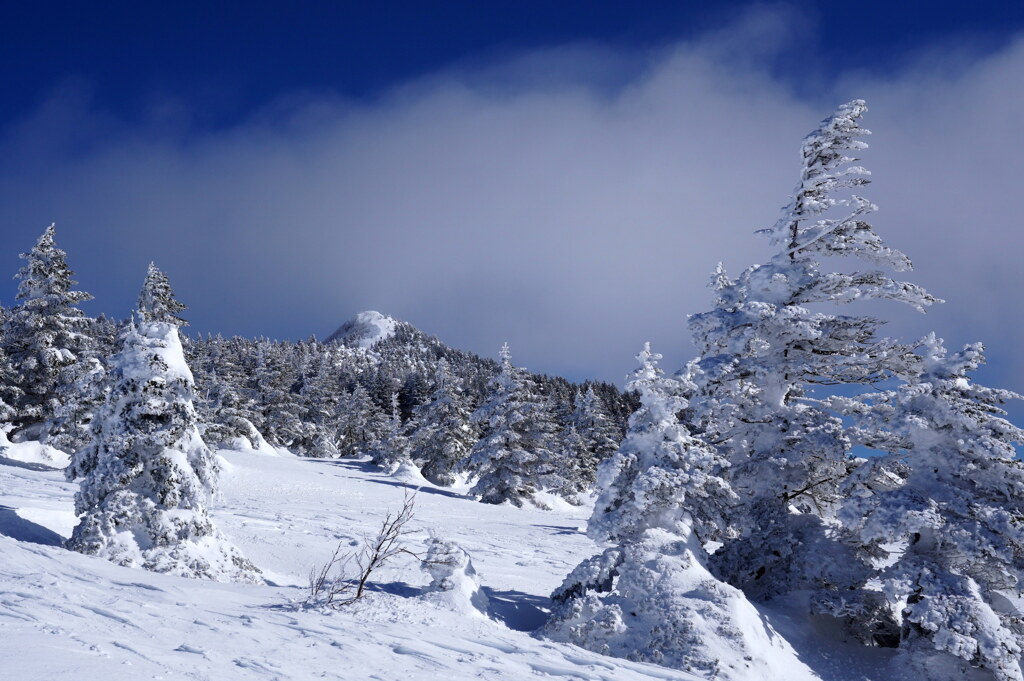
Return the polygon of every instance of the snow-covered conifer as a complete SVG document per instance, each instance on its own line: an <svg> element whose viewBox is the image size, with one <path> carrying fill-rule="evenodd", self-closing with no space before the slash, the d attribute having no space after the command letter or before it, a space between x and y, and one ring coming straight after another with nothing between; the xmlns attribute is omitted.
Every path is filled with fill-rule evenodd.
<svg viewBox="0 0 1024 681"><path fill-rule="evenodd" d="M899 667L914 669L918 677L943 681L968 677L968 667L982 668L1000 681L1020 681L1024 615L1010 604L1024 597L1024 468L1012 444L1024 442L1024 431L1005 420L1001 405L1019 394L977 385L968 377L984 360L981 344L967 345L961 352L949 354L933 333L921 341L917 362L907 366L913 372L898 389L840 401L857 420L859 439L890 452L888 457L873 460L871 466L880 469L896 459L907 472L904 478L884 487L868 484L854 485L841 517L870 549L885 556L879 576L884 596L901 621Z"/></svg>
<svg viewBox="0 0 1024 681"><path fill-rule="evenodd" d="M578 504L582 503L580 495L591 489L596 478L595 463L586 442L576 429L575 425L570 424L563 431L559 439L560 451L556 458L563 484L556 492L572 504Z"/></svg>
<svg viewBox="0 0 1024 681"><path fill-rule="evenodd" d="M435 389L426 402L416 407L413 414L414 426L409 438L412 449L412 459L420 464L422 476L436 485L449 486L455 482L455 471L463 465L476 439L475 433L470 423L471 413L464 401L460 383L457 377L450 372L448 362L442 357L438 362L435 374Z"/></svg>
<svg viewBox="0 0 1024 681"><path fill-rule="evenodd" d="M586 391L577 392L574 402L574 409L568 420L573 425L578 433L583 437L594 460L594 466L614 454L618 448L621 438L621 433L608 416L606 408L601 399L596 393L593 386L588 386Z"/></svg>
<svg viewBox="0 0 1024 681"><path fill-rule="evenodd" d="M112 359L112 388L93 426L94 439L78 457L80 469L87 472L74 501L80 520L67 544L70 549L105 558L117 564L190 577L227 581L259 581L258 570L212 526L207 509L216 485L217 465L213 455L201 438L193 405L193 378L185 361L176 326L165 322L144 323L126 330L122 352Z"/></svg>
<svg viewBox="0 0 1024 681"><path fill-rule="evenodd" d="M177 300L166 275L151 262L148 267L147 274L137 304L137 312L141 321L148 322L163 322L173 324L179 327L187 326L188 322L177 316L188 308Z"/></svg>
<svg viewBox="0 0 1024 681"><path fill-rule="evenodd" d="M420 567L431 576L431 583L424 589L426 598L438 604L466 615L478 616L488 612L488 597L481 587L479 576L468 553L456 543L431 534L426 543L428 549Z"/></svg>
<svg viewBox="0 0 1024 681"><path fill-rule="evenodd" d="M1 344L0 347L0 429L6 428L15 420L17 413L13 405L17 404L21 396L21 391L17 384L17 378L13 367Z"/></svg>
<svg viewBox="0 0 1024 681"><path fill-rule="evenodd" d="M376 403L372 400L368 391L363 385L357 384L348 395L342 396L339 408L340 413L339 424L339 452L341 456L356 456L368 452L387 427L388 420Z"/></svg>
<svg viewBox="0 0 1024 681"><path fill-rule="evenodd" d="M720 679L811 678L782 639L762 623L754 607L739 590L714 578L705 565L706 556L697 529L706 539L717 538L725 508L734 498L720 473L726 462L709 446L692 437L676 416L686 405L683 383L663 377L648 343L638 357L641 364L628 386L640 392L641 408L631 416L627 435L615 456L601 464L598 477L599 497L587 531L596 540L614 544L576 567L553 594L552 615L542 630L543 635L617 657L648 661ZM792 660L783 666L779 658Z"/></svg>
<svg viewBox="0 0 1024 681"><path fill-rule="evenodd" d="M703 542L722 539L728 508L736 498L722 476L728 464L714 449L692 436L676 415L689 404L684 394L693 388L674 378L666 378L657 364L661 354L652 352L648 342L637 357L641 367L634 372L627 387L640 394L640 407L630 418L627 434L616 454L599 467L599 494L588 528L588 534L598 542L619 542L637 538L647 528L658 527L683 536L694 528Z"/></svg>
<svg viewBox="0 0 1024 681"><path fill-rule="evenodd" d="M559 488L562 484L550 484L557 476L554 460L556 454L555 429L545 400L534 393L524 371L513 366L509 349L506 343L501 350L501 372L491 381L488 400L473 413L473 422L481 427L483 435L470 452L467 468L479 477L471 491L484 503L499 504L507 501L521 507L525 501L533 501L535 494L546 486Z"/></svg>
<svg viewBox="0 0 1024 681"><path fill-rule="evenodd" d="M22 437L46 439L52 429L57 409L62 401L58 396L62 386L72 383L78 378L74 365L87 356L90 344L88 333L89 320L77 306L93 297L87 293L71 289L77 282L72 280L73 273L67 265L65 252L56 247L54 239L55 229L52 224L43 233L32 250L20 255L26 262L16 276L20 281L16 298L19 302L9 313L4 326L3 344L15 371L20 398L16 405L18 428Z"/></svg>
<svg viewBox="0 0 1024 681"><path fill-rule="evenodd" d="M890 375L908 351L904 346L875 336L881 322L871 317L843 316L812 311L808 305L888 298L921 310L937 300L918 286L894 279L877 269L847 273L821 271L819 259L845 256L900 272L911 267L906 255L885 246L866 219L876 206L852 192L868 183L868 173L849 154L865 148L860 120L867 108L859 99L842 106L803 141L801 182L775 227L763 231L779 250L767 264L752 266L732 280L720 266L712 279L716 297L714 309L691 317L690 324L700 355L690 372L698 387L688 418L694 432L717 447L730 463L729 482L739 498L728 521L739 534L712 557L719 575L757 597L770 598L798 588L841 588L853 577L845 560L823 561L817 556L833 554L823 519L833 515L840 499L839 486L851 468L850 445L842 421L822 405L817 386L869 383Z"/></svg>
<svg viewBox="0 0 1024 681"><path fill-rule="evenodd" d="M395 472L403 463L412 462L411 446L408 438L405 434L405 430L401 417L398 393L394 392L391 396L390 403L390 413L385 427L378 438L371 447L371 462L389 472Z"/></svg>

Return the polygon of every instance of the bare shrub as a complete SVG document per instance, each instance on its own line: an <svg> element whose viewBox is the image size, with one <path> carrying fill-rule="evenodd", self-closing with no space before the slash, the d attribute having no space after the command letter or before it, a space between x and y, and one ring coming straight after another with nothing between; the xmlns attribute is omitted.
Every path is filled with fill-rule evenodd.
<svg viewBox="0 0 1024 681"><path fill-rule="evenodd" d="M419 556L403 546L402 539L411 532L406 526L414 517L415 493L404 492L402 508L396 513L389 510L376 536L364 536L361 547L353 553L343 553L344 542L340 542L327 562L320 566L315 566L310 570L308 592L305 604L309 606L342 607L353 603L363 597L371 574L399 554L407 554L419 560Z"/></svg>

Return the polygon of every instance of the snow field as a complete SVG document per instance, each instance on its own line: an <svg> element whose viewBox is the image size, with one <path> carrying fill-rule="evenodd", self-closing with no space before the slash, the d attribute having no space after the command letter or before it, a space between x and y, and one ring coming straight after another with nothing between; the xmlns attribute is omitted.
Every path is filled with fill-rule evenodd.
<svg viewBox="0 0 1024 681"><path fill-rule="evenodd" d="M693 679L697 677L659 667L610 658L569 646L535 639L526 632L540 624L547 596L579 558L597 550L580 530L590 509L567 507L547 511L483 505L449 490L425 485L419 492L407 547L421 553L430 528L469 551L491 603L488 617L469 617L444 609L420 593L430 580L413 558L399 558L374 577L366 599L336 612L301 609L309 568L327 559L338 541L358 542L364 533L375 533L388 508L397 510L407 487L358 460L329 461L263 456L221 450L228 465L222 476L222 495L212 514L215 524L251 560L263 569L268 585L221 584L129 569L62 549L58 542L70 532L75 484L66 482L61 471L5 459L0 467L0 581L0 647L6 678L28 681L290 679L563 679L568 680Z"/></svg>

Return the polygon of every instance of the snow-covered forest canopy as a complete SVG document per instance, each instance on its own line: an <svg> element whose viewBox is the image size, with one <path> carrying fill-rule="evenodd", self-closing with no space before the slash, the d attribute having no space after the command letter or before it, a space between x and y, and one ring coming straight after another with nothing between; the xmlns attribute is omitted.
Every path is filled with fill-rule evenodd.
<svg viewBox="0 0 1024 681"><path fill-rule="evenodd" d="M732 275L720 265L711 275L710 305L687 318L698 356L669 374L648 343L625 386L533 374L515 364L507 344L493 361L450 346L378 311L360 313L324 340L289 342L185 333L187 306L155 263L145 273L136 309L124 318L88 317L79 306L92 296L80 290L52 224L23 257L15 303L0 314L0 647L18 678L134 678L112 659L154 672L218 679L234 667L264 678L309 678L301 664L385 678L518 677L725 679L903 679L1024 681L1024 466L1016 448L1024 437L1002 408L1018 394L977 384L971 375L985 360L981 343L948 349L919 313L943 301L911 281L911 258L888 245L871 224L870 175L856 157L866 146L865 101L842 104L801 142L797 186L774 226L760 230L775 254ZM145 641L147 627L97 596L106 590L139 607L170 608L167 621L199 642ZM190 588L211 599L218 624L198 633L186 610ZM915 315L922 328L915 339L884 336L881 304L893 315ZM87 611L123 626L104 642L83 623ZM44 639L66 651L43 663L24 651ZM306 637L318 649L307 656L296 646ZM87 676L72 671L88 649ZM238 653L239 639L262 650Z"/></svg>

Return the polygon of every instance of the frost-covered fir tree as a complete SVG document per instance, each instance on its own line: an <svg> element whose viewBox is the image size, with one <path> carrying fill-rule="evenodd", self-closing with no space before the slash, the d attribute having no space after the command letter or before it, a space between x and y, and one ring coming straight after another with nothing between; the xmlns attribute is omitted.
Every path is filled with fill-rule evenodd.
<svg viewBox="0 0 1024 681"><path fill-rule="evenodd" d="M339 444L338 449L341 456L356 456L367 452L379 438L387 426L387 419L363 385L357 384L348 395L342 396L339 408L340 412L339 427Z"/></svg>
<svg viewBox="0 0 1024 681"><path fill-rule="evenodd" d="M318 343L312 342L311 350L313 357L307 359L303 374L299 391L300 401L302 433L297 433L292 445L296 452L319 458L336 458L340 455L339 448L339 405L342 391L339 382L339 373L333 353Z"/></svg>
<svg viewBox="0 0 1024 681"><path fill-rule="evenodd" d="M13 367L4 350L0 346L0 430L6 430L16 417L17 413L13 405L17 403L21 395L21 390L16 386L17 381Z"/></svg>
<svg viewBox="0 0 1024 681"><path fill-rule="evenodd" d="M579 433L574 425L570 424L563 431L559 439L560 449L556 459L560 469L560 474L563 484L556 492L572 504L578 505L582 503L581 495L591 489L596 477L595 463L585 440Z"/></svg>
<svg viewBox="0 0 1024 681"><path fill-rule="evenodd" d="M151 262L148 267L147 274L138 300L137 311L140 320L144 322L164 322L180 327L188 326L188 322L181 318L179 314L187 309L185 305L177 300L166 275Z"/></svg>
<svg viewBox="0 0 1024 681"><path fill-rule="evenodd" d="M302 418L303 411L298 394L295 390L300 368L286 346L263 339L256 341L249 382L252 391L258 401L258 419L257 428L264 433L273 444L291 448L307 439L310 429Z"/></svg>
<svg viewBox="0 0 1024 681"><path fill-rule="evenodd" d="M390 413L385 427L378 438L371 447L371 461L391 474L404 464L411 464L412 460L411 445L405 433L405 427L402 421L398 393L393 392L390 399Z"/></svg>
<svg viewBox="0 0 1024 681"><path fill-rule="evenodd" d="M575 398L573 411L569 418L570 422L584 439L593 458L595 470L597 463L608 458L617 451L621 438L621 432L612 422L602 401L591 385L583 392L578 391Z"/></svg>
<svg viewBox="0 0 1024 681"><path fill-rule="evenodd" d="M591 488L595 482L598 463L608 458L617 450L620 438L618 428L611 422L601 400L594 391L593 386L589 386L586 391L576 391L573 410L566 419L567 423L561 434L561 448L560 465L566 486L563 496L574 500L577 494Z"/></svg>
<svg viewBox="0 0 1024 681"><path fill-rule="evenodd" d="M413 460L420 464L422 476L436 485L449 486L455 482L455 473L465 462L476 439L476 435L470 423L471 413L463 398L460 380L450 372L447 360L440 358L435 373L435 389L427 400L413 411L413 427L410 437Z"/></svg>
<svg viewBox="0 0 1024 681"><path fill-rule="evenodd" d="M719 576L759 598L770 598L798 589L842 589L863 578L828 534L823 520L833 515L840 498L839 487L851 468L850 443L841 420L822 405L814 388L821 386L869 383L891 375L909 349L875 335L882 322L867 316L845 316L812 311L813 305L888 298L921 310L937 300L918 286L894 279L876 267L899 271L911 269L907 256L886 246L866 220L877 207L854 192L868 183L868 174L851 155L866 147L859 138L869 133L858 125L867 107L858 99L842 106L803 141L801 182L775 227L763 231L778 252L767 264L751 266L733 281L720 266L714 275L715 305L711 311L690 317L690 325L700 354L689 373L698 386L689 417L692 429L730 461L729 482L739 498L728 521L739 534L712 557ZM852 258L871 269L847 273L821 271L821 259Z"/></svg>
<svg viewBox="0 0 1024 681"><path fill-rule="evenodd" d="M883 554L885 567L877 575L890 608L898 614L901 626L899 668L910 671L910 677L944 681L969 677L968 669L983 670L999 681L1022 681L1021 658L1024 639L1024 614L1018 609L1024 598L1024 467L1012 444L1024 442L1024 431L1005 420L1001 404L1021 397L1013 392L979 386L968 377L984 360L981 344L967 345L961 352L949 354L933 333L921 342L915 362L909 363L906 383L893 390L840 401L857 420L859 441L889 451L888 457L871 460L871 468L884 468L896 459L907 471L904 478L884 487L870 483L850 485L851 495L840 516L874 555Z"/></svg>
<svg viewBox="0 0 1024 681"><path fill-rule="evenodd" d="M534 500L535 494L546 487L561 488L554 462L556 453L555 430L546 401L533 392L524 371L512 366L510 349L506 343L501 350L501 371L490 383L488 400L474 412L472 419L484 432L470 452L467 468L479 478L471 491L484 503L499 504L508 501L517 507Z"/></svg>
<svg viewBox="0 0 1024 681"><path fill-rule="evenodd" d="M185 361L176 326L165 322L141 323L126 330L122 351L112 359L113 386L93 426L94 438L79 457L86 475L74 500L80 520L67 543L69 549L106 558L116 564L189 577L226 581L259 582L259 571L211 525L208 508L218 472L215 458L200 436L193 402L193 378Z"/></svg>
<svg viewBox="0 0 1024 681"><path fill-rule="evenodd" d="M637 358L641 364L628 386L640 393L641 407L631 416L626 436L617 453L599 467L598 500L588 526L588 534L598 542L613 545L576 567L553 594L552 616L541 631L545 636L611 655L661 664L719 679L744 680L754 678L811 678L810 672L800 664L780 637L763 624L757 612L740 591L715 579L707 569L702 541L719 537L725 511L735 498L720 473L727 463L712 448L691 436L676 414L686 406L685 384L663 377L655 362L660 358L647 345ZM791 658L784 667L779 657Z"/></svg>
<svg viewBox="0 0 1024 681"><path fill-rule="evenodd" d="M246 415L251 413L251 400L245 400L229 382L213 382L203 399L202 411L197 407L203 427L202 432L203 439L211 448L257 448L264 439Z"/></svg>
<svg viewBox="0 0 1024 681"><path fill-rule="evenodd" d="M676 378L666 378L657 364L662 355L651 351L648 343L636 358L640 364L626 387L640 394L640 407L630 418L627 434L615 455L600 466L599 473L599 492L587 534L599 542L617 542L635 539L649 527L660 527L681 536L695 530L702 542L722 539L726 518L735 496L722 476L729 465L714 449L692 436L677 415L689 404L685 396L693 387Z"/></svg>
<svg viewBox="0 0 1024 681"><path fill-rule="evenodd" d="M93 297L86 292L71 290L76 283L66 261L66 253L55 245L55 228L52 224L43 233L32 250L19 256L27 262L16 275L20 281L16 298L19 302L8 314L3 331L3 344L14 369L20 398L14 406L17 412L17 429L21 438L46 440L51 433L58 430L56 413L60 404L66 404L75 397L65 389L79 379L78 363L88 356L90 344L88 333L90 321L77 306Z"/></svg>

